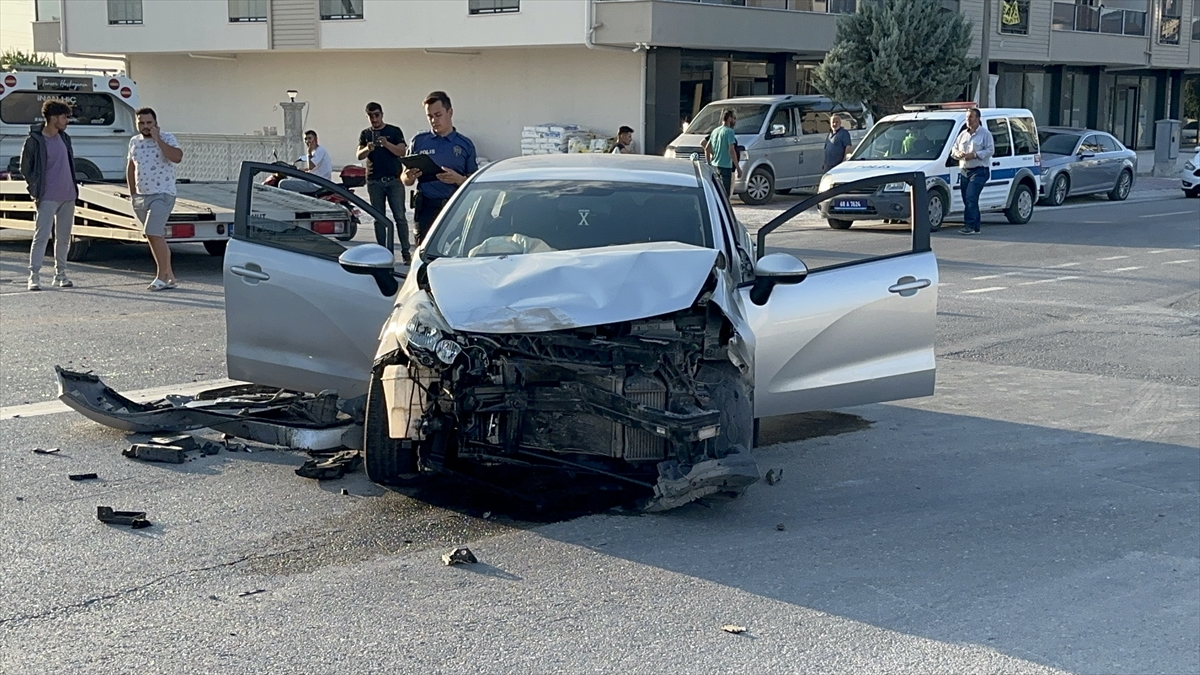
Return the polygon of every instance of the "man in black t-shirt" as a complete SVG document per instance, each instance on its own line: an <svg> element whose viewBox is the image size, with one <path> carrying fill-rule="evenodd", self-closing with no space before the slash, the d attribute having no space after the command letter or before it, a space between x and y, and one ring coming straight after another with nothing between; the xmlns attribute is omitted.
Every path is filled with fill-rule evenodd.
<svg viewBox="0 0 1200 675"><path fill-rule="evenodd" d="M370 203L376 210L386 215L385 206L390 205L393 220L396 226L396 235L404 263L408 265L411 259L409 239L404 202L405 190L398 178L401 171L400 157L407 155L407 146L401 128L384 123L382 107L378 102L367 103L366 112L370 126L361 132L356 157L360 160L366 160L367 176L367 189ZM386 246L387 230L383 223L375 222L375 232L377 243Z"/></svg>

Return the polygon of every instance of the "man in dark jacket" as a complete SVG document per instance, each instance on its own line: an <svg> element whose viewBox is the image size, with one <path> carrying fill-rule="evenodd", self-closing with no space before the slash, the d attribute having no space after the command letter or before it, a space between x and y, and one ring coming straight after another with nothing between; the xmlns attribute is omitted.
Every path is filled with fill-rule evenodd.
<svg viewBox="0 0 1200 675"><path fill-rule="evenodd" d="M842 127L842 118L835 113L830 119L831 130L825 141L823 171L828 171L845 160L847 152L853 145L849 132Z"/></svg>
<svg viewBox="0 0 1200 675"><path fill-rule="evenodd" d="M73 286L66 274L67 255L70 242L75 202L78 196L70 137L65 133L71 114L71 107L62 101L50 100L42 105L43 124L34 124L25 142L20 159L20 168L37 208L35 233L30 252L28 291L41 290L40 271L51 232L54 232L55 285L66 289Z"/></svg>

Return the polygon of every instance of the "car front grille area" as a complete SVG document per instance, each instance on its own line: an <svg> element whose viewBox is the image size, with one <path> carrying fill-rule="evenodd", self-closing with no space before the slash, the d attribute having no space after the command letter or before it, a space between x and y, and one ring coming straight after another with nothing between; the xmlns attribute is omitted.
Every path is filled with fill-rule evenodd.
<svg viewBox="0 0 1200 675"><path fill-rule="evenodd" d="M702 148L698 147L682 147L675 147L675 156L678 158L683 158L685 159L690 158L691 154L698 154L702 159L704 156L704 152Z"/></svg>
<svg viewBox="0 0 1200 675"><path fill-rule="evenodd" d="M840 196L861 195L874 195L878 188L861 188L853 190L844 193ZM835 188L843 184L834 183L833 187Z"/></svg>

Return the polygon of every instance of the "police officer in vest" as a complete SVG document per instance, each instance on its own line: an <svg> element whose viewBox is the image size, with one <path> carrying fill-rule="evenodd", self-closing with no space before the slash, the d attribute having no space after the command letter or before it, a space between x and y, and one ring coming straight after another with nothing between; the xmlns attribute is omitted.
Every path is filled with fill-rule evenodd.
<svg viewBox="0 0 1200 675"><path fill-rule="evenodd" d="M413 197L418 243L422 242L431 225L454 192L477 168L476 150L471 140L457 132L452 124L453 110L448 95L442 91L434 91L427 96L423 102L431 130L420 133L412 141L410 153L430 155L431 160L443 170L434 176L422 175L421 169L407 169L402 175L402 182L407 186L418 185Z"/></svg>

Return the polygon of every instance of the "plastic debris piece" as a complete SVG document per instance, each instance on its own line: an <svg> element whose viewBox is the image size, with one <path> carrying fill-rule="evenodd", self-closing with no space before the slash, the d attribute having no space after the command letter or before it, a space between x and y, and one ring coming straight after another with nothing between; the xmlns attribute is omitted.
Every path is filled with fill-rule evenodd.
<svg viewBox="0 0 1200 675"><path fill-rule="evenodd" d="M58 447L47 449L36 447L31 451L35 454L40 454L45 455L59 453L62 449Z"/></svg>
<svg viewBox="0 0 1200 675"><path fill-rule="evenodd" d="M179 447L186 451L197 449L197 439L193 436L189 434L176 434L178 435L160 436L151 437L151 443L158 445Z"/></svg>
<svg viewBox="0 0 1200 675"><path fill-rule="evenodd" d="M722 626L722 631L733 634L742 634L747 632L747 627L730 624Z"/></svg>
<svg viewBox="0 0 1200 675"><path fill-rule="evenodd" d="M247 597L255 595L266 592L266 589L255 589L257 590L243 592L238 594L238 597Z"/></svg>
<svg viewBox="0 0 1200 675"><path fill-rule="evenodd" d="M98 474L94 473L85 473L81 474L69 474L68 476L69 480L74 481L80 481L97 479L99 478Z"/></svg>
<svg viewBox="0 0 1200 675"><path fill-rule="evenodd" d="M362 461L361 451L355 450L346 450L326 458L315 458L305 461L303 465L295 470L296 475L317 480L326 480L342 478L347 472L352 472L358 469Z"/></svg>
<svg viewBox="0 0 1200 675"><path fill-rule="evenodd" d="M783 476L783 471L782 467L777 469L772 469L768 470L764 478L769 485L774 485L780 482Z"/></svg>
<svg viewBox="0 0 1200 675"><path fill-rule="evenodd" d="M786 527L784 523L778 523L776 526L776 530L781 531L786 531Z"/></svg>
<svg viewBox="0 0 1200 675"><path fill-rule="evenodd" d="M347 488L342 488L340 492L341 495L348 495L350 494Z"/></svg>
<svg viewBox="0 0 1200 675"><path fill-rule="evenodd" d="M115 511L113 508L104 506L97 506L97 519L107 524L128 525L133 529L139 529L150 527L151 524L146 517L146 512L128 511Z"/></svg>
<svg viewBox="0 0 1200 675"><path fill-rule="evenodd" d="M134 444L129 448L121 453L126 457L145 461L181 464L186 460L184 449L177 446L171 446L151 444Z"/></svg>
<svg viewBox="0 0 1200 675"><path fill-rule="evenodd" d="M201 456L208 456L218 454L220 451L222 446L217 443L205 440L199 445Z"/></svg>
<svg viewBox="0 0 1200 675"><path fill-rule="evenodd" d="M479 562L469 548L464 547L460 547L451 552L442 556L442 561L448 566L459 564L474 564Z"/></svg>

